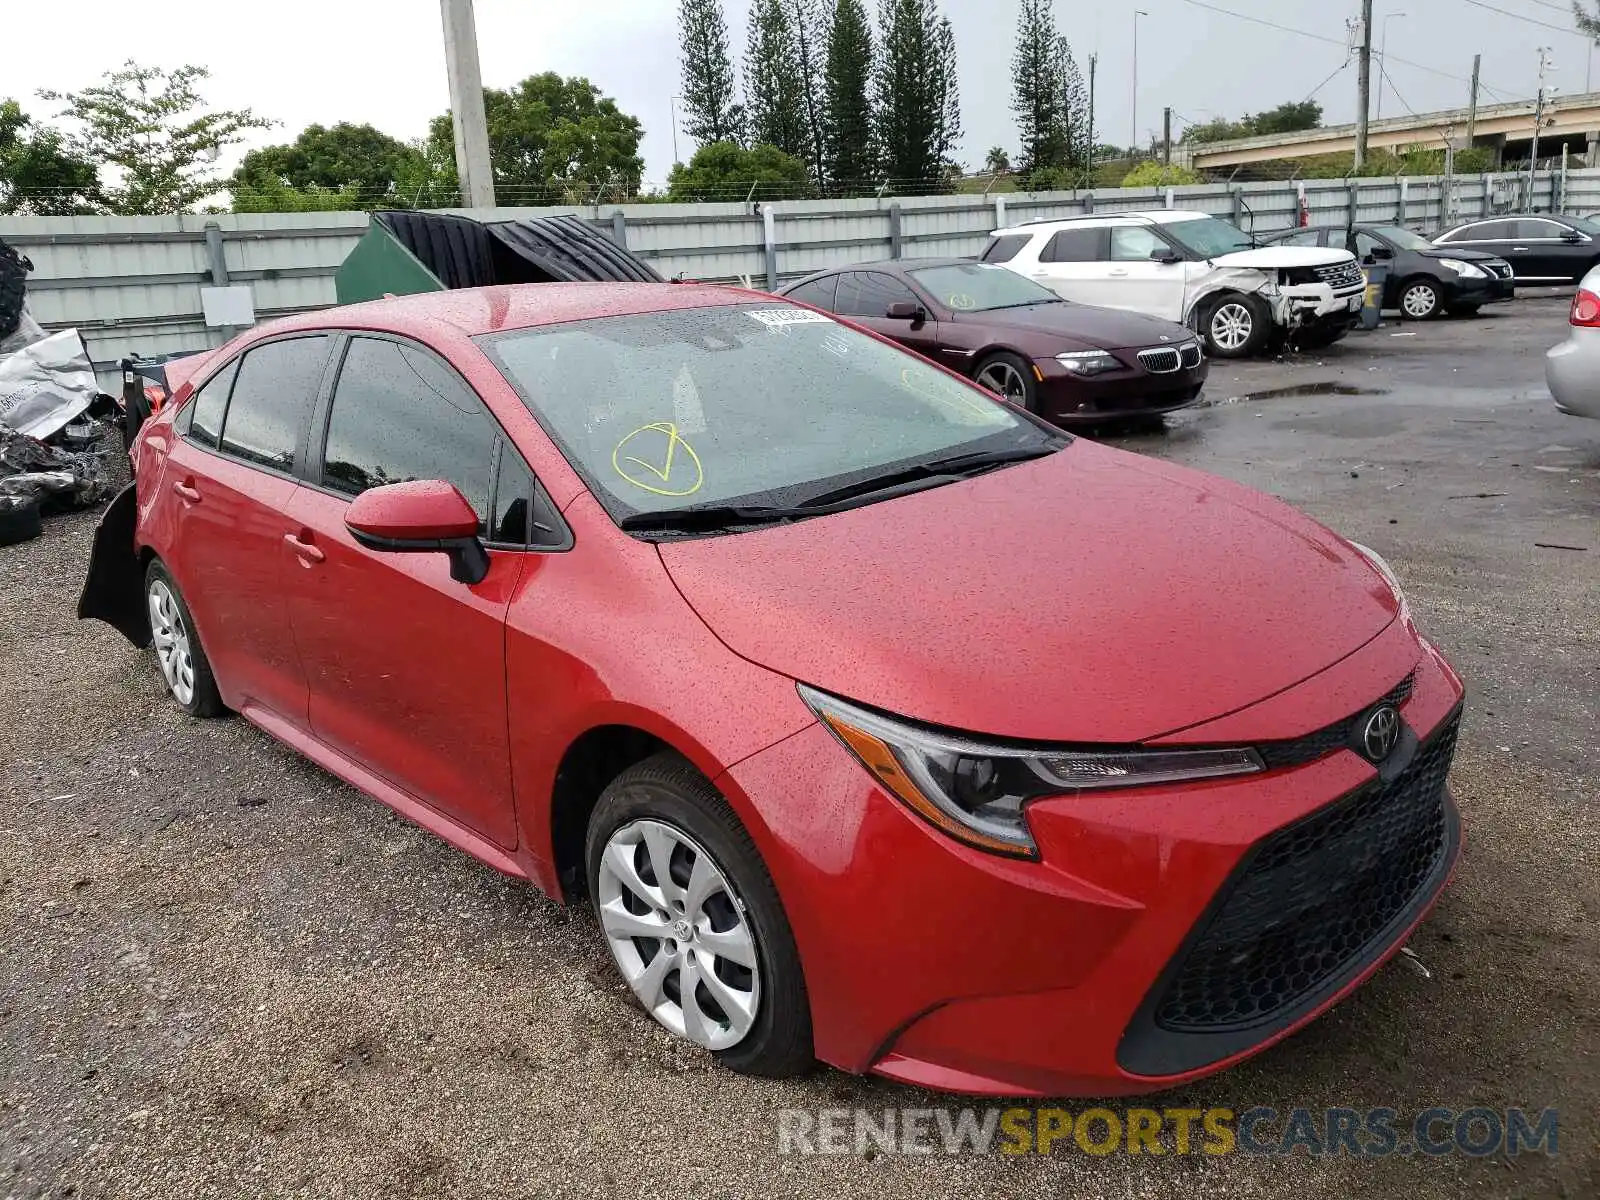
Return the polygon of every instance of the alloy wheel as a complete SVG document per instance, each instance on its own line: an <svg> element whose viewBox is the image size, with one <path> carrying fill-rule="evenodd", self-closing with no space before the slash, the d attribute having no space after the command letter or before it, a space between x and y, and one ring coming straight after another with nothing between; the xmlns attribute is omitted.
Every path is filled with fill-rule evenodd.
<svg viewBox="0 0 1600 1200"><path fill-rule="evenodd" d="M721 867L705 849L683 831L661 821L641 818L619 828L609 836L599 862L597 912L619 970L645 1009L668 1030L712 1051L728 1049L743 1040L754 1025L761 1000L761 978L756 939L744 904Z"/></svg>
<svg viewBox="0 0 1600 1200"><path fill-rule="evenodd" d="M1237 302L1228 302L1218 307L1212 316L1210 324L1210 336L1215 345L1225 350L1236 351L1242 348L1249 340L1253 332L1254 320L1252 313L1245 305Z"/></svg>
<svg viewBox="0 0 1600 1200"><path fill-rule="evenodd" d="M175 699L182 705L188 706L194 699L194 665L189 633L175 597L165 582L158 579L149 584L148 599L152 636L162 674Z"/></svg>
<svg viewBox="0 0 1600 1200"><path fill-rule="evenodd" d="M1004 360L988 364L977 376L975 381L982 386L1016 404L1025 405L1027 397L1026 383L1014 366Z"/></svg>
<svg viewBox="0 0 1600 1200"><path fill-rule="evenodd" d="M1406 290L1402 298L1402 307L1407 316L1416 319L1423 319L1432 316L1438 305L1438 294L1429 284L1417 284Z"/></svg>

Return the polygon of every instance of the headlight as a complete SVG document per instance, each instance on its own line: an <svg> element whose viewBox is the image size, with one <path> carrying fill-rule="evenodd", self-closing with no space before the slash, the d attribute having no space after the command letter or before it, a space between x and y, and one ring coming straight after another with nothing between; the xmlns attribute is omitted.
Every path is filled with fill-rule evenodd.
<svg viewBox="0 0 1600 1200"><path fill-rule="evenodd" d="M962 843L996 854L1035 859L1039 853L1026 821L1024 808L1033 799L1066 793L1228 777L1264 770L1261 758L1251 749L1077 751L1064 749L1004 747L923 729L863 709L801 684L799 693L839 741L892 794L922 818Z"/></svg>
<svg viewBox="0 0 1600 1200"><path fill-rule="evenodd" d="M1091 376L1119 369L1122 364L1110 354L1101 350L1062 353L1056 357L1056 361L1068 371L1077 375Z"/></svg>
<svg viewBox="0 0 1600 1200"><path fill-rule="evenodd" d="M1374 550L1352 540L1349 544L1361 554L1386 580L1390 587L1403 615L1409 615L1408 601L1398 577L1386 560Z"/></svg>
<svg viewBox="0 0 1600 1200"><path fill-rule="evenodd" d="M1477 265L1458 260L1447 258L1437 260L1441 266L1456 272L1460 275L1467 278L1482 278L1487 276L1487 272L1481 269Z"/></svg>

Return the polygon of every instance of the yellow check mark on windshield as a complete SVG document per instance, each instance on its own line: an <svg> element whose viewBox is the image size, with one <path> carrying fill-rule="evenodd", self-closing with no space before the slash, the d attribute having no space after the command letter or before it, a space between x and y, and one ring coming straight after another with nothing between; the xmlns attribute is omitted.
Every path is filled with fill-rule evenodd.
<svg viewBox="0 0 1600 1200"><path fill-rule="evenodd" d="M634 430L619 442L613 452L612 461L614 468L621 477L633 486L658 495L679 496L689 495L699 490L704 480L703 467L693 447L681 435L673 422L657 422ZM650 442L659 437L664 437L666 441L664 456L652 455L649 459L622 453L636 445L647 451ZM676 485L669 483L676 466L679 478ZM630 473L633 465L641 469L638 473ZM677 456L680 446L683 452L683 461ZM660 466L651 459L661 458Z"/></svg>
<svg viewBox="0 0 1600 1200"><path fill-rule="evenodd" d="M682 440L675 425L668 422L662 422L643 427L639 432L647 430L659 431L667 435L667 445L665 463L660 467L634 456L628 456L627 461L638 464L664 481L670 477L677 448Z"/></svg>

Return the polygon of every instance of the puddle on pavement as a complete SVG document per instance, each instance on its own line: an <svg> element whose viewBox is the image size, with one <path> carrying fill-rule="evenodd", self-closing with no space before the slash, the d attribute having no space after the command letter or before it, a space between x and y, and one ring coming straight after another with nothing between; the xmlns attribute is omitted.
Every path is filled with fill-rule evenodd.
<svg viewBox="0 0 1600 1200"><path fill-rule="evenodd" d="M1260 401L1274 399L1333 395L1344 396L1380 396L1390 394L1390 389L1365 387L1328 381L1288 386L1248 393L1229 398L1229 402Z"/></svg>

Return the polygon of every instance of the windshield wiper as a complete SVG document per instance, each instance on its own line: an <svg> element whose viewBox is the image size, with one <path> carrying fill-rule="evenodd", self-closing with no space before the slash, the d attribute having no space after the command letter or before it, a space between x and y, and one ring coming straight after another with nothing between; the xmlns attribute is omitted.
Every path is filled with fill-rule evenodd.
<svg viewBox="0 0 1600 1200"><path fill-rule="evenodd" d="M922 462L807 498L803 506L808 509L836 505L917 484L934 485L966 478L1002 466L1036 459L1055 453L1065 442L1053 442L1047 445L1005 450L973 452Z"/></svg>
<svg viewBox="0 0 1600 1200"><path fill-rule="evenodd" d="M1057 297L1048 297L1035 300L1000 305L982 309L970 310L977 312L988 312L1050 304L1058 304L1067 303L1064 299Z"/></svg>
<svg viewBox="0 0 1600 1200"><path fill-rule="evenodd" d="M808 508L726 505L703 505L677 509L637 513L622 518L619 525L622 530L630 532L649 531L709 531L738 526L764 524L815 516L823 514Z"/></svg>

